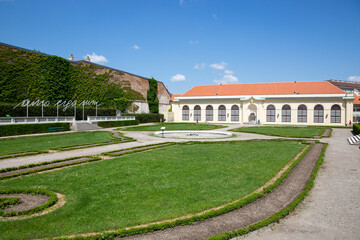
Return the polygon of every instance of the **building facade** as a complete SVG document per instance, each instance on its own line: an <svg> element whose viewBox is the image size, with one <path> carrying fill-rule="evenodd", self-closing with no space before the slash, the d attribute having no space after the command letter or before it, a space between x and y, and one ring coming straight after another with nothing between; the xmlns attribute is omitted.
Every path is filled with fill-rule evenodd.
<svg viewBox="0 0 360 240"><path fill-rule="evenodd" d="M209 122L220 123L285 124L316 125L335 125L344 126L346 122L353 119L353 104L354 98L352 94L348 94L330 83L325 81L320 82L308 82L274 83L238 84L197 86L180 96L175 96L172 102L172 108L175 122Z"/></svg>

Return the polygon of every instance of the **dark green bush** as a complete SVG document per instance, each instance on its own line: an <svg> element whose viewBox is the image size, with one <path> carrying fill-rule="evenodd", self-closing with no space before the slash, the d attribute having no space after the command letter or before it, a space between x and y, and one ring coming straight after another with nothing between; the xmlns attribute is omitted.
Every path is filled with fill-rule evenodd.
<svg viewBox="0 0 360 240"><path fill-rule="evenodd" d="M139 114L127 114L125 115L135 116L135 117L139 122L140 123L146 123L159 122L163 122L164 120L164 115L162 114L146 113L143 113Z"/></svg>
<svg viewBox="0 0 360 240"><path fill-rule="evenodd" d="M360 134L360 124L353 124L353 132L356 134Z"/></svg>
<svg viewBox="0 0 360 240"><path fill-rule="evenodd" d="M0 136L4 136L21 135L26 134L41 133L45 133L49 132L49 128L56 127L62 127L66 130L64 131L69 131L70 129L70 123L46 123L42 124L18 124L0 125Z"/></svg>
<svg viewBox="0 0 360 240"><path fill-rule="evenodd" d="M105 128L117 127L121 126L138 125L139 123L139 121L137 120L124 120L122 121L103 121L97 122L98 126Z"/></svg>

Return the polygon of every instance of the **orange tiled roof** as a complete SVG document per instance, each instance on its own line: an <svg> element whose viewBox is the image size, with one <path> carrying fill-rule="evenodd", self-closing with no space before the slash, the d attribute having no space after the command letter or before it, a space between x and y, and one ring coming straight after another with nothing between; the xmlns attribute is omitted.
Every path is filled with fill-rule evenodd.
<svg viewBox="0 0 360 240"><path fill-rule="evenodd" d="M173 101L175 97L181 96L184 94L172 94L171 96L171 100L169 101Z"/></svg>
<svg viewBox="0 0 360 240"><path fill-rule="evenodd" d="M353 104L357 104L360 105L360 96L359 96L356 94L354 94L355 99Z"/></svg>
<svg viewBox="0 0 360 240"><path fill-rule="evenodd" d="M340 89L327 81L318 81L316 82L290 82L268 83L235 84L215 85L210 85L196 86L181 96L184 97L199 96L215 96L248 95L281 95L294 94L294 92L301 94L340 94L345 92Z"/></svg>

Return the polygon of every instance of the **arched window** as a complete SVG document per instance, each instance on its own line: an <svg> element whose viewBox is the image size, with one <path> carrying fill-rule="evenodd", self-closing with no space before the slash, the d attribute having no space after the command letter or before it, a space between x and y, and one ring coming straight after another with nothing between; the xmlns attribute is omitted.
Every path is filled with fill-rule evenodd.
<svg viewBox="0 0 360 240"><path fill-rule="evenodd" d="M331 123L341 123L341 110L340 106L336 104L331 107Z"/></svg>
<svg viewBox="0 0 360 240"><path fill-rule="evenodd" d="M194 108L194 120L197 121L201 121L201 107L198 105L197 104Z"/></svg>
<svg viewBox="0 0 360 240"><path fill-rule="evenodd" d="M302 106L301 104L298 108L298 122L307 122L307 108L306 106L302 104Z"/></svg>
<svg viewBox="0 0 360 240"><path fill-rule="evenodd" d="M282 108L282 122L291 122L291 109L289 105L284 105Z"/></svg>
<svg viewBox="0 0 360 240"><path fill-rule="evenodd" d="M273 105L269 105L267 108L266 115L266 121L269 122L275 122L275 107Z"/></svg>
<svg viewBox="0 0 360 240"><path fill-rule="evenodd" d="M218 111L218 121L226 121L226 109L224 105L220 105L222 106L219 106Z"/></svg>
<svg viewBox="0 0 360 240"><path fill-rule="evenodd" d="M213 121L213 107L210 105L209 104L206 108L206 121Z"/></svg>
<svg viewBox="0 0 360 240"><path fill-rule="evenodd" d="M184 107L183 105L182 112L182 120L189 120L189 108L186 104Z"/></svg>
<svg viewBox="0 0 360 240"><path fill-rule="evenodd" d="M319 104L315 106L314 111L314 123L323 123L324 121L324 109L322 105Z"/></svg>
<svg viewBox="0 0 360 240"><path fill-rule="evenodd" d="M239 107L237 105L233 105L231 108L231 121L239 121Z"/></svg>

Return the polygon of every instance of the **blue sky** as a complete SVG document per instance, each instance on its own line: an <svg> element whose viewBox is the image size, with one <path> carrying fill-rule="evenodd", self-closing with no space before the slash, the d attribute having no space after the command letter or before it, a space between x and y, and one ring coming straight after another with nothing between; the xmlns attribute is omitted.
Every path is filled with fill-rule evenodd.
<svg viewBox="0 0 360 240"><path fill-rule="evenodd" d="M360 81L360 0L127 0L51 0L0 0L0 42L67 58L72 53L76 60L84 59L87 54L97 63L146 77L152 76L167 85L171 93L183 93L197 85L211 84L300 81L316 81L332 79Z"/></svg>

